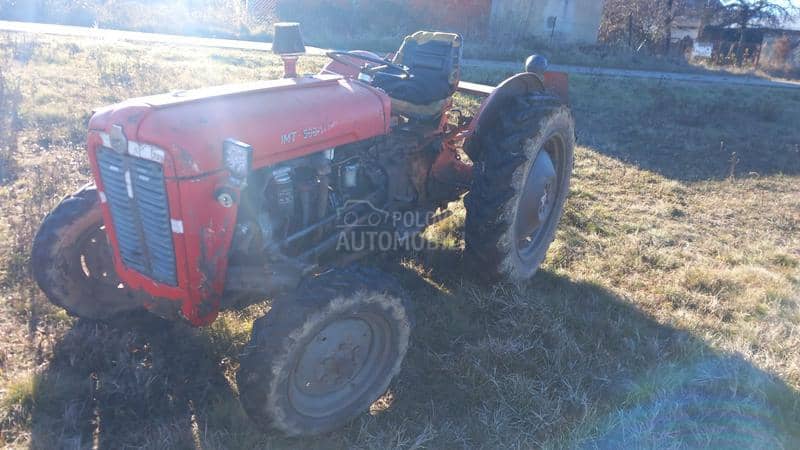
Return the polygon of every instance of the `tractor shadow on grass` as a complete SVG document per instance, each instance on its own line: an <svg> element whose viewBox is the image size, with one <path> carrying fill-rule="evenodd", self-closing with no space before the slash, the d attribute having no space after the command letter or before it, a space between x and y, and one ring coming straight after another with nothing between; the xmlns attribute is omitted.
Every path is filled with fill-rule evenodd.
<svg viewBox="0 0 800 450"><path fill-rule="evenodd" d="M324 448L385 447L420 441L431 447L534 447L553 439L588 448L692 446L731 447L795 447L798 443L798 394L771 375L762 372L737 355L721 355L696 337L659 323L600 286L571 280L542 270L527 286L498 285L481 288L455 269L462 265L460 251L438 250L418 254L372 258L364 263L377 265L398 277L410 292L417 320L412 346L401 373L381 406L340 431L316 438L288 439L262 434L251 425L239 405L232 375L239 349L235 339L217 328L205 332L147 317L122 327L79 320L57 345L47 369L38 376L31 422L33 448L133 447L276 448ZM404 257L419 261L413 269L402 263Z"/></svg>
<svg viewBox="0 0 800 450"><path fill-rule="evenodd" d="M121 448L127 446L155 446L165 448L185 446L193 440L192 430L195 426L195 407L233 395L218 365L213 342L183 325L170 323L144 313L130 315L125 325L120 321L110 324L79 320L56 345L48 368L38 376L36 399L32 417L32 448Z"/></svg>
<svg viewBox="0 0 800 450"><path fill-rule="evenodd" d="M554 440L568 447L605 448L723 447L728 448L796 447L800 442L800 394L776 377L757 368L740 356L717 352L696 336L660 323L605 288L541 270L525 287L499 284L486 288L477 286L455 268L463 267L460 251L441 250L412 255L424 271L391 269L409 287L416 311L415 341L393 395L397 400L387 422L395 422L429 408L425 418L441 431L433 447L444 445L532 448Z"/></svg>
<svg viewBox="0 0 800 450"><path fill-rule="evenodd" d="M79 319L56 345L47 369L39 374L31 422L32 448L212 448L247 447L248 443L237 443L236 439L258 436L239 405L233 381L240 347L240 336L224 324L205 329L195 329L180 323L172 323L143 312L107 324Z"/></svg>

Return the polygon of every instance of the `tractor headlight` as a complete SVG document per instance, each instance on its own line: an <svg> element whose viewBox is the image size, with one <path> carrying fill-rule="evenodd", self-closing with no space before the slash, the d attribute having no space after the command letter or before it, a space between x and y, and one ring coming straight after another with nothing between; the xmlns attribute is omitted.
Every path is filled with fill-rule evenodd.
<svg viewBox="0 0 800 450"><path fill-rule="evenodd" d="M121 125L115 124L113 124L109 133L109 146L115 151L120 154L124 154L128 153L128 141L126 137L123 129Z"/></svg>
<svg viewBox="0 0 800 450"><path fill-rule="evenodd" d="M250 172L252 164L253 152L252 147L245 143L232 139L226 139L223 145L223 163L225 168L230 172L232 176L240 181L244 181Z"/></svg>

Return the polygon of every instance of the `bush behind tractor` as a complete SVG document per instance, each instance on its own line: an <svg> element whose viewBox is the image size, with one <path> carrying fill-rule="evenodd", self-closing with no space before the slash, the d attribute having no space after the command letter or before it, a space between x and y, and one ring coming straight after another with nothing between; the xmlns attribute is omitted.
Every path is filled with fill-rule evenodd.
<svg viewBox="0 0 800 450"><path fill-rule="evenodd" d="M343 241L377 231L401 239L417 235L446 215L447 204L463 197L466 210L464 261L486 280L526 281L534 275L552 241L569 188L575 140L573 117L566 103L567 75L548 71L542 57L530 57L524 70L494 88L460 81L463 39L457 34L420 31L406 38L396 54L383 57L366 51L328 52L329 62L318 75L297 76L296 60L305 51L298 24L277 24L273 49L284 60L285 78L131 99L96 111L89 123L87 150L94 181L62 201L42 222L33 246L32 263L35 280L53 303L80 318L103 320L141 310L198 327L212 323L220 311L272 298L270 311L254 323L251 340L241 356L237 382L242 406L257 424L296 436L333 430L364 411L387 390L408 349L412 321L406 292L390 274L356 265L356 260L377 250L376 245L342 246ZM474 118L453 108L453 95L459 91L484 98ZM397 220L410 214L426 220Z"/></svg>

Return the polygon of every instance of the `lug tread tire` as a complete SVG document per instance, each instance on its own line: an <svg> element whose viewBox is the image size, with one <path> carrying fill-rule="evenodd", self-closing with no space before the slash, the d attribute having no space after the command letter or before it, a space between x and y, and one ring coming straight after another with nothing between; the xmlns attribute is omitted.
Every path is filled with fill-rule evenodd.
<svg viewBox="0 0 800 450"><path fill-rule="evenodd" d="M572 171L574 142L574 120L568 107L558 98L541 94L533 94L525 97L510 99L507 112L478 137L478 155L474 170L473 184L464 201L466 210L465 237L465 256L469 265L475 268L475 272L479 279L486 281L505 279L516 282L524 281L532 277L545 257L547 248L554 238L556 227L561 215L569 184L569 175ZM561 127L567 154L567 176L566 185L556 204L558 217L553 218L537 252L533 267L520 267L514 256L515 249L510 236L520 192L524 188L526 175L547 137L545 133L551 132L554 126ZM540 145L532 154L526 154L525 148L528 140L538 141Z"/></svg>
<svg viewBox="0 0 800 450"><path fill-rule="evenodd" d="M395 279L378 270L356 266L348 268L332 270L305 281L297 290L285 297L276 299L267 315L254 321L251 340L241 356L237 380L241 404L252 420L261 427L276 430L287 436L313 435L337 429L368 408L386 389L399 370L408 347L412 321L406 293ZM284 384L288 379L291 353L300 349L299 344L315 330L315 325L325 323L325 318L333 316L342 311L351 299L356 299L359 308L369 303L380 308L399 330L397 342L391 342L394 365L379 387L363 393L364 400L335 416L317 420L292 411Z"/></svg>
<svg viewBox="0 0 800 450"><path fill-rule="evenodd" d="M112 295L102 295L77 282L70 275L69 263L63 260L63 253L70 251L81 231L102 221L97 190L94 185L88 184L63 200L45 217L33 241L31 259L31 269L34 280L52 303L66 310L68 314L82 318L97 320L107 320L126 312L142 309L142 299L127 289L116 289Z"/></svg>

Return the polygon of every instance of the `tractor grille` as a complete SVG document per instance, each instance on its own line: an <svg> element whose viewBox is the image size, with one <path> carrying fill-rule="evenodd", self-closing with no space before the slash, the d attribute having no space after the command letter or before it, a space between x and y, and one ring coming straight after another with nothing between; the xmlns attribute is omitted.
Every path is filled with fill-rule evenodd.
<svg viewBox="0 0 800 450"><path fill-rule="evenodd" d="M101 148L97 154L99 170L110 210L122 260L127 267L164 284L177 285L175 256L164 177L161 164L151 161L117 153L107 148Z"/></svg>

